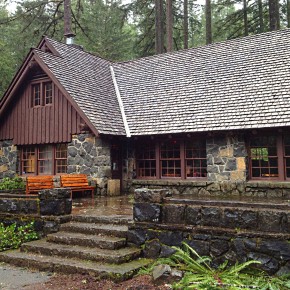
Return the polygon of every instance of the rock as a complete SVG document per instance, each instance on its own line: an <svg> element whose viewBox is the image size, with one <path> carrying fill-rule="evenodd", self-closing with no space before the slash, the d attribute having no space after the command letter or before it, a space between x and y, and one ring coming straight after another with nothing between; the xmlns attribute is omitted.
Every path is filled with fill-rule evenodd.
<svg viewBox="0 0 290 290"><path fill-rule="evenodd" d="M136 202L156 203L161 203L165 197L170 196L171 194L168 189L157 189L139 188L141 189L136 189L134 193L134 198Z"/></svg>
<svg viewBox="0 0 290 290"><path fill-rule="evenodd" d="M169 265L165 264L166 265L160 264L162 265L158 265L154 267L152 274L154 280L156 280L162 277L164 278L164 276L166 277L170 276L171 272L171 267Z"/></svg>
<svg viewBox="0 0 290 290"><path fill-rule="evenodd" d="M160 254L159 257L162 258L167 258L173 255L176 251L176 250L166 245L162 245L161 248Z"/></svg>
<svg viewBox="0 0 290 290"><path fill-rule="evenodd" d="M145 243L145 246L143 252L145 257L148 258L158 258L160 253L161 247L159 241L156 239L152 240Z"/></svg>
<svg viewBox="0 0 290 290"><path fill-rule="evenodd" d="M185 222L184 218L185 206L183 205L168 205L164 204L162 208L162 216L161 220L163 223L178 224L184 224Z"/></svg>
<svg viewBox="0 0 290 290"><path fill-rule="evenodd" d="M142 203L135 203L133 207L133 217L135 221L144 222L158 222L160 219L160 206L156 204Z"/></svg>

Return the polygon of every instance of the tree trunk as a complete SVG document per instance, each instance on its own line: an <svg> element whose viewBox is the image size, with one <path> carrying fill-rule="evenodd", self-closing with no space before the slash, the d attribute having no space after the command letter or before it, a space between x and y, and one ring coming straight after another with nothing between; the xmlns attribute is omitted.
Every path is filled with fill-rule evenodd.
<svg viewBox="0 0 290 290"><path fill-rule="evenodd" d="M263 5L262 0L258 0L258 5L259 19L259 23L260 33L264 32L264 26L263 11ZM289 1L290 1L290 0L287 0Z"/></svg>
<svg viewBox="0 0 290 290"><path fill-rule="evenodd" d="M247 0L243 0L243 12L244 28L244 36L247 36L248 34L248 24L247 9Z"/></svg>
<svg viewBox="0 0 290 290"><path fill-rule="evenodd" d="M206 44L208 44L212 43L212 26L211 19L212 21L211 14L211 0L206 0L205 9L206 27Z"/></svg>
<svg viewBox="0 0 290 290"><path fill-rule="evenodd" d="M286 3L287 7L287 27L290 28L290 0L287 0L287 5Z"/></svg>
<svg viewBox="0 0 290 290"><path fill-rule="evenodd" d="M279 0L274 1L276 2L276 11L275 9L276 13L277 28L278 31L280 28L280 9Z"/></svg>
<svg viewBox="0 0 290 290"><path fill-rule="evenodd" d="M173 17L172 4L172 0L167 0L166 3L166 24L167 42L167 52L169 52L173 51Z"/></svg>
<svg viewBox="0 0 290 290"><path fill-rule="evenodd" d="M269 0L269 27L270 31L278 30L280 26L279 15L279 1L277 0Z"/></svg>
<svg viewBox="0 0 290 290"><path fill-rule="evenodd" d="M163 1L161 0L155 0L155 50L156 54L159 54L164 52L164 44L163 25Z"/></svg>
<svg viewBox="0 0 290 290"><path fill-rule="evenodd" d="M184 43L184 49L187 49L188 47L188 0L184 0L184 21L183 25L184 37L183 41ZM287 0L289 1L290 1L290 0Z"/></svg>

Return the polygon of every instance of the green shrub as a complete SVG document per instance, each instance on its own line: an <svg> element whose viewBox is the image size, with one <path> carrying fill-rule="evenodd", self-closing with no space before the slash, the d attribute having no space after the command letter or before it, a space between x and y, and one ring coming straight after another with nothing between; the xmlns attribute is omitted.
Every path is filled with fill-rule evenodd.
<svg viewBox="0 0 290 290"><path fill-rule="evenodd" d="M4 224L0 222L0 251L3 251L9 249L14 249L19 248L21 244L29 241L38 239L39 237L37 233L34 228L34 222L31 222L25 225L17 226L15 223L8 226L4 226Z"/></svg>
<svg viewBox="0 0 290 290"><path fill-rule="evenodd" d="M211 267L211 257L201 257L195 250L185 243L184 244L184 249L176 247L172 247L176 252L169 258L157 260L153 265L163 264L167 264L174 268L181 270L184 274L182 279L173 285L173 289L204 289L208 290L219 289L226 289L230 290L243 289L278 290L290 289L290 274L278 277L269 276L261 270L255 269L249 266L261 263L258 261L249 261L241 264L237 263L233 266L229 266L227 261L225 262L216 269L216 268ZM151 273L154 267L151 264L147 269L143 269L139 274L146 274Z"/></svg>
<svg viewBox="0 0 290 290"><path fill-rule="evenodd" d="M4 179L0 180L0 190L8 190L21 189L25 189L26 183L25 185L25 181L22 178L18 177L10 178L6 177L8 178L2 178Z"/></svg>

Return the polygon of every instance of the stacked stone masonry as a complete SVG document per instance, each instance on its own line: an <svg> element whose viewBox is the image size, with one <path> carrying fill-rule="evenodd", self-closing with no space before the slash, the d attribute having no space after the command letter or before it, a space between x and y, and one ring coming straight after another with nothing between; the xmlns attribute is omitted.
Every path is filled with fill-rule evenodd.
<svg viewBox="0 0 290 290"><path fill-rule="evenodd" d="M258 202L246 201L206 200L182 197L178 198L168 197L171 191L162 189L143 189L135 190L134 218L135 224L130 227L129 242L139 245L144 245L144 253L147 258L165 257L172 254L171 246L181 246L185 241L201 255L207 255L213 257L213 264L218 265L226 260L233 264L237 261L242 262L253 259L261 262L261 268L271 274L290 273L290 208L289 201L271 202L264 200Z"/></svg>
<svg viewBox="0 0 290 290"><path fill-rule="evenodd" d="M8 177L10 178L15 176L17 169L18 159L16 146L13 145L11 140L8 140L4 141L0 141L0 179L3 178Z"/></svg>

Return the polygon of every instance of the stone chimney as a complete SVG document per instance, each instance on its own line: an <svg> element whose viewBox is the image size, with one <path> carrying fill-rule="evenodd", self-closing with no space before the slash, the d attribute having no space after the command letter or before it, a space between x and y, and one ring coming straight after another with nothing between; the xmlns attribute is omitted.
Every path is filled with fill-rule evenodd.
<svg viewBox="0 0 290 290"><path fill-rule="evenodd" d="M74 43L74 39L75 35L72 31L71 28L71 1L69 0L64 0L64 35L66 39L66 44L72 45Z"/></svg>

